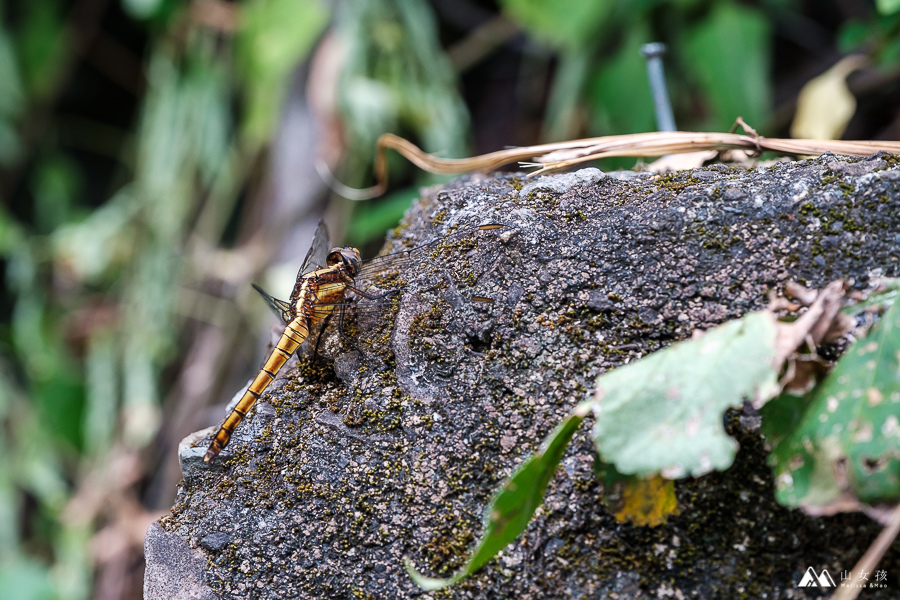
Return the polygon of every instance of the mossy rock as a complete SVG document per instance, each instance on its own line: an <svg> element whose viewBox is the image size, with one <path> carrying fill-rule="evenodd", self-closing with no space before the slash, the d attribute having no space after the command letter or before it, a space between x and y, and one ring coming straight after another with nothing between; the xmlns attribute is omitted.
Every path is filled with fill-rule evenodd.
<svg viewBox="0 0 900 600"><path fill-rule="evenodd" d="M503 231L474 235L475 243L411 266L399 277L411 283L396 312L378 322L358 322L356 343L372 355L363 360L333 333L323 341L323 352L335 365L315 368L305 363L285 374L287 383L265 395L214 466L202 465L203 446L182 450L184 477L174 509L147 540L148 590L165 577L191 579L213 598L422 598L403 567L404 556L428 575L447 576L463 563L478 536L484 508L501 481L574 405L588 396L596 375L766 304L768 293L792 279L816 288L840 277L861 288L877 275L900 276L900 174L893 157L878 155L863 160L828 156L747 171L719 165L663 176L628 172L603 175L593 169L531 181L519 175L473 176L424 193L399 232L414 243L428 241L455 224L505 223ZM858 513L815 519L776 504L765 448L752 420L734 416L727 425L742 449L730 470L675 482L680 513L654 529L621 523L602 504L586 426L575 438L535 518L523 537L469 580L426 598L682 597L715 598L818 598L820 590L795 588L807 568L850 571L881 527ZM866 598L897 597L900 554L895 548L881 562L890 579L887 589L866 590ZM186 576L165 566L172 543L189 548L201 566ZM468 302L470 295L493 297L493 304Z"/></svg>

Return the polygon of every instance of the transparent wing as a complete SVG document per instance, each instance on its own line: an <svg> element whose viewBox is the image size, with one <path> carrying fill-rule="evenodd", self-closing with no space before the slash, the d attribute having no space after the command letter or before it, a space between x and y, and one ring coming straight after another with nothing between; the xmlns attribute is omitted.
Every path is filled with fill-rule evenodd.
<svg viewBox="0 0 900 600"><path fill-rule="evenodd" d="M298 273L298 279L308 273L325 265L327 255L330 249L330 238L327 226L324 220L320 220L313 238L313 241Z"/></svg>
<svg viewBox="0 0 900 600"><path fill-rule="evenodd" d="M365 289L373 284L379 287L384 287L377 283L384 273L391 271L401 271L411 263L417 263L422 260L424 256L438 254L442 252L451 252L464 248L470 243L473 248L477 242L475 236L481 231L494 233L502 230L505 226L499 223L489 223L481 225L461 228L449 234L412 248L391 253L371 259L364 264L357 278L360 289Z"/></svg>
<svg viewBox="0 0 900 600"><path fill-rule="evenodd" d="M253 288L262 296L273 311L281 320L284 325L286 325L291 321L293 317L289 303L278 299L269 294L259 286L255 284L252 284Z"/></svg>
<svg viewBox="0 0 900 600"><path fill-rule="evenodd" d="M442 254L474 249L477 245L476 235L480 232L493 232L504 228L502 224L491 223L483 225L463 228L419 246L378 257L364 264L353 284L347 287L347 295L339 301L331 303L319 302L308 305L310 325L310 339L316 339L330 317L340 322L354 321L370 325L385 316L399 300L401 290L405 288L405 283L397 280L395 275L411 264L417 264L426 257L439 258ZM321 223L298 279L318 266L315 256L318 249L322 258L318 262L323 262L329 248L327 228ZM254 285L276 312L288 321L294 316L290 311L289 303L275 299ZM464 296L474 303L493 304L493 299L481 296Z"/></svg>
<svg viewBox="0 0 900 600"><path fill-rule="evenodd" d="M318 304L314 305L312 314L313 318L322 318L321 314L327 315L332 314L336 315L343 311L347 317L358 316L365 317L381 315L392 307L397 307L402 289L395 289L371 298L361 298L355 295L340 303L328 304ZM461 295L461 299L466 302L485 305L495 305L495 298L475 295Z"/></svg>

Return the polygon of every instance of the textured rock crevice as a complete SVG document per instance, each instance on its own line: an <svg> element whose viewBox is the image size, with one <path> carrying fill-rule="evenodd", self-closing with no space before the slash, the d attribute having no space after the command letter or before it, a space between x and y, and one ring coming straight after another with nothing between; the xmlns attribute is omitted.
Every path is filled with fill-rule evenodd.
<svg viewBox="0 0 900 600"><path fill-rule="evenodd" d="M229 598L409 598L422 596L401 567L405 556L429 574L447 575L463 562L478 533L483 509L499 483L571 407L588 396L596 375L765 304L767 294L792 279L817 288L838 277L863 287L876 275L900 276L900 174L893 156L879 155L861 160L829 156L748 171L720 165L661 176L633 173L603 174L591 169L532 181L516 176L471 177L428 192L410 212L401 235L416 244L446 233L448 226L500 222L507 226L495 235L484 231L405 268L395 277L408 283L395 308L358 319L356 341L368 353L364 360L332 333L322 341L322 353L334 363L301 362L253 410L215 466L202 465L203 447L182 449L183 481L174 510L147 536L147 590L160 589L174 538L195 556L205 556L203 592ZM600 503L601 489L592 472L592 450L585 427L576 437L548 491L547 499L524 536L473 578L441 594L447 598L647 596L805 598L816 593L794 588L807 567L850 570L879 528L860 514L814 519L776 505L760 436L734 422L730 430L743 448L731 470L675 484L681 512L662 527L642 528L620 523ZM894 550L880 565L895 579L900 573L900 554ZM868 592L870 598L895 597L895 587ZM493 304L469 302L472 295L494 298Z"/></svg>

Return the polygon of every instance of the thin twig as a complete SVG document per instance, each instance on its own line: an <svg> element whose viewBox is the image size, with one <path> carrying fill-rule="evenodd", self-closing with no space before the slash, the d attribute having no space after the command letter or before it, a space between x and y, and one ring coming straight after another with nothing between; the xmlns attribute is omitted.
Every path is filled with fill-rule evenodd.
<svg viewBox="0 0 900 600"><path fill-rule="evenodd" d="M463 73L480 62L497 48L508 42L512 38L520 33L520 29L517 24L501 14L488 20L480 25L465 38L448 49L447 54L456 73Z"/></svg>
<svg viewBox="0 0 900 600"><path fill-rule="evenodd" d="M889 548L900 532L900 503L892 511L885 527L863 556L855 566L853 571L872 573L884 554ZM862 588L849 586L839 588L833 596L831 600L854 600Z"/></svg>

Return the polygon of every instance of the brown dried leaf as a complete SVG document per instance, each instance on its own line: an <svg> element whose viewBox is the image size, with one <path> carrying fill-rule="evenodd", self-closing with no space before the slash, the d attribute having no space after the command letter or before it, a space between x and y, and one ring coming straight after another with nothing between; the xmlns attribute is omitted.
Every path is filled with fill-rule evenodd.
<svg viewBox="0 0 900 600"><path fill-rule="evenodd" d="M794 281L788 281L785 285L785 295L795 299L805 306L811 305L815 300L818 295L818 291L807 288Z"/></svg>
<svg viewBox="0 0 900 600"><path fill-rule="evenodd" d="M838 280L829 284L815 295L815 299L810 302L808 310L792 323L777 322L778 328L776 342L776 364L784 363L807 339L813 347L823 341L827 334L833 335L838 329L847 324L843 319L841 325L834 327L833 322L837 319L844 297L844 284L842 280ZM790 288L791 295L798 299L802 295L806 301L810 299L810 294L788 284L785 289Z"/></svg>
<svg viewBox="0 0 900 600"><path fill-rule="evenodd" d="M797 109L790 131L793 138L839 139L845 130L856 109L857 101L847 86L846 79L852 72L869 64L869 59L863 55L850 55L841 60L824 73L810 80L801 90L797 100Z"/></svg>
<svg viewBox="0 0 900 600"><path fill-rule="evenodd" d="M801 395L811 390L818 381L827 374L831 366L831 362L822 359L816 355L803 355L789 358L787 362L787 369L782 379L783 391L790 394Z"/></svg>

